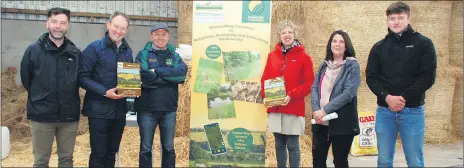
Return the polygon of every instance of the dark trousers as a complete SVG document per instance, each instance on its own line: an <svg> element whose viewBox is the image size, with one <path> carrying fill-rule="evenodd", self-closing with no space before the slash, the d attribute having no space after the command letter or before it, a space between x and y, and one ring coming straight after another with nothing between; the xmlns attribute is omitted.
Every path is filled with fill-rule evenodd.
<svg viewBox="0 0 464 168"><path fill-rule="evenodd" d="M355 135L341 135L329 136L328 131L328 126L320 126L317 132L313 132L313 138L312 136L313 142L312 146L313 164L314 168L327 168L326 162L328 154L328 149L332 143L332 151L334 159L333 163L336 168L349 168L348 161L348 156L354 136Z"/></svg>
<svg viewBox="0 0 464 168"><path fill-rule="evenodd" d="M119 147L122 137L124 129L126 122L126 118L116 119L111 119L93 118L89 117L88 119L90 135L90 142L91 152L89 162L89 167L115 167L115 154L119 151Z"/></svg>

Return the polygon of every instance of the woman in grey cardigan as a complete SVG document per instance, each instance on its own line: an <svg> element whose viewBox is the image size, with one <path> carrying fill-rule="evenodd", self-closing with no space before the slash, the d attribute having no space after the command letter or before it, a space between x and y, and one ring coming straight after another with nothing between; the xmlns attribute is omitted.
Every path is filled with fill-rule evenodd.
<svg viewBox="0 0 464 168"><path fill-rule="evenodd" d="M329 147L331 143L334 157L334 162L335 167L348 167L348 156L354 136L359 134L359 127L357 109L357 92L360 82L360 67L355 57L355 52L348 34L342 30L337 30L330 35L327 47L327 54L318 71L314 82L311 89L312 117L318 122L312 126L313 138L312 155L313 153L313 167L317 168L326 167L326 161ZM322 120L323 117L332 113L338 113L338 118L327 121Z"/></svg>

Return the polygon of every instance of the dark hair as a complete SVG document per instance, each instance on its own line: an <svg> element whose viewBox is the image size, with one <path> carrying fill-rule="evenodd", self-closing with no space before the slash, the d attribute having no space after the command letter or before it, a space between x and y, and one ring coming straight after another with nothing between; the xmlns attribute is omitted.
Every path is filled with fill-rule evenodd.
<svg viewBox="0 0 464 168"><path fill-rule="evenodd" d="M388 16L392 14L397 14L406 13L409 17L410 13L410 9L409 5L405 4L407 3L401 2L396 2L392 4L388 7L386 11L386 15Z"/></svg>
<svg viewBox="0 0 464 168"><path fill-rule="evenodd" d="M71 14L70 10L64 8L54 7L56 8L52 8L48 10L48 13L47 18L50 18L52 16L61 14L65 14L67 17L69 22L70 20L70 12Z"/></svg>
<svg viewBox="0 0 464 168"><path fill-rule="evenodd" d="M331 35L328 42L327 47L325 60L327 61L332 60L333 62L333 54L331 48L331 43L335 35L337 34L342 36L344 40L346 50L345 50L343 59L346 59L346 57L355 57L355 51L351 41L348 35L345 31L341 30L335 30Z"/></svg>
<svg viewBox="0 0 464 168"><path fill-rule="evenodd" d="M127 15L124 13L117 11L115 11L109 18L109 22L111 23L113 19L117 16L121 16L125 18L128 23L129 23L129 19Z"/></svg>

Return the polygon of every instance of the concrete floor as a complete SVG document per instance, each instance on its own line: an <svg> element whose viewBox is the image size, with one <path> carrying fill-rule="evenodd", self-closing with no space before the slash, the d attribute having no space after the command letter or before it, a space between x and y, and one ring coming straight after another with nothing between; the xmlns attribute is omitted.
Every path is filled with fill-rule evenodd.
<svg viewBox="0 0 464 168"><path fill-rule="evenodd" d="M424 151L425 167L463 167L463 141L451 144L433 144L435 145L427 144L424 145ZM367 156L357 157L349 156L349 167L377 167L377 156ZM402 148L397 148L394 159L394 167L407 167L405 157ZM333 157L329 154L327 162L327 167L334 167L333 163Z"/></svg>

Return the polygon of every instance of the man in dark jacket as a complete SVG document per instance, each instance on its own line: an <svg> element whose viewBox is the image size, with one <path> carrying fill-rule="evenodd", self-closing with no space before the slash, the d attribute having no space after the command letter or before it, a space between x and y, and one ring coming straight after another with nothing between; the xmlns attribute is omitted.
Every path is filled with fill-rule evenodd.
<svg viewBox="0 0 464 168"><path fill-rule="evenodd" d="M79 85L86 90L83 108L83 115L88 116L90 136L90 140L91 152L89 162L89 167L114 167L115 161L115 154L118 152L120 143L126 122L126 114L127 110L125 96L116 94L117 76L117 62L133 62L132 51L128 44L124 38L127 32L129 24L127 16L124 13L116 12L110 16L106 24L108 30L103 38L95 41L88 45L83 51L79 66Z"/></svg>
<svg viewBox="0 0 464 168"><path fill-rule="evenodd" d="M26 50L21 62L20 72L22 84L28 93L27 106L27 117L30 121L34 160L34 167L48 167L52 149L52 145L55 135L58 149L59 167L73 167L73 153L78 126L80 102L78 90L77 73L78 75L78 63L81 52L65 35L69 27L70 13L69 9L59 8L53 8L48 11L48 17L46 24L48 32L42 35L36 43L30 45Z"/></svg>
<svg viewBox="0 0 464 168"><path fill-rule="evenodd" d="M388 26L388 35L372 47L368 60L366 71L367 83L370 89L377 97L377 103L379 106L376 113L376 124L375 128L377 136L378 152L378 167L392 167L396 141L398 131L401 135L402 143L408 166L411 167L424 167L423 153L424 133L425 125L423 104L424 106L425 93L435 82L437 64L435 48L431 40L419 33L414 31L410 25L410 9L408 5L402 2L397 2L390 5L386 11Z"/></svg>
<svg viewBox="0 0 464 168"><path fill-rule="evenodd" d="M156 24L152 27L151 34L152 41L147 43L143 49L138 54L135 61L141 64L142 96L135 100L135 109L137 112L137 120L140 130L140 138L141 136L139 159L139 167L152 167L152 151L154 132L157 126L160 126L162 154L162 167L175 167L175 160L174 139L176 120L176 115L178 99L178 84L184 82L187 69L186 65L175 51L174 47L168 44L169 38L169 33L168 26L164 24Z"/></svg>

